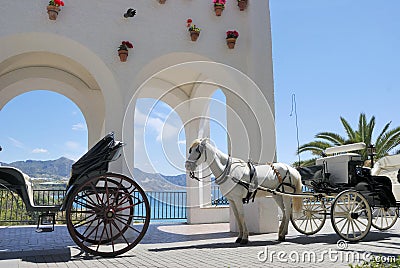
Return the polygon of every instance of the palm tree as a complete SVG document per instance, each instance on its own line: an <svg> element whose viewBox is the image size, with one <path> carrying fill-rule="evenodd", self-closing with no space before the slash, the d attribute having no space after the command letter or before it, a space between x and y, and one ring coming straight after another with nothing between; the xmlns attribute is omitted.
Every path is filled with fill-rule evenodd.
<svg viewBox="0 0 400 268"><path fill-rule="evenodd" d="M304 152L310 152L314 155L320 156L325 149L329 147L342 145L360 142L364 142L367 146L373 144L376 148L376 159L378 159L389 154L389 152L400 144L400 126L389 130L391 122L386 124L374 142L372 142L375 125L375 118L373 115L368 123L365 113L361 113L359 117L358 128L357 130L353 129L348 122L343 117L339 117L348 137L344 137L336 133L328 132L322 132L317 134L314 138L320 139L304 144L299 147L298 154ZM365 161L368 157L367 150L363 149L360 153ZM400 150L396 151L400 153Z"/></svg>

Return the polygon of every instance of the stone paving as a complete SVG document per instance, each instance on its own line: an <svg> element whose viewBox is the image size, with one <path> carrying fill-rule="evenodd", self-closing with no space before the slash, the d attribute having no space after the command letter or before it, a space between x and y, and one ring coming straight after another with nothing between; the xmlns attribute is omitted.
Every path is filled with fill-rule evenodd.
<svg viewBox="0 0 400 268"><path fill-rule="evenodd" d="M372 229L364 241L357 243L338 243L339 237L335 234L328 219L325 226L318 234L311 236L303 236L290 227L286 242L277 242L277 233L256 235L250 236L250 243L244 246L233 243L235 239L235 234L229 232L229 224L213 224L195 225L163 223L152 224L142 242L129 252L115 258L103 258L87 255L76 246L70 237L66 227L61 225L56 227L55 231L51 233L36 233L34 226L0 227L0 267L10 268L17 267L124 267L309 267L348 267L348 263L357 263L358 259L368 258L372 254L388 257L400 255L400 243L399 222L390 230L383 232Z"/></svg>

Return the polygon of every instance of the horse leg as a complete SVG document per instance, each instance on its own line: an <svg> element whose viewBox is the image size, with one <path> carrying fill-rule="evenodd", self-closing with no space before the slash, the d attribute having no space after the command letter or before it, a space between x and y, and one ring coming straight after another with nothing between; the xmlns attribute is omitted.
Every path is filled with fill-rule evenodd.
<svg viewBox="0 0 400 268"><path fill-rule="evenodd" d="M245 223L244 214L244 208L241 197L232 201L234 202L238 213L238 217L237 219L238 224L242 226L242 234L240 244L247 244L248 242L248 235L249 235L247 227Z"/></svg>
<svg viewBox="0 0 400 268"><path fill-rule="evenodd" d="M288 234L288 227L290 219L292 212L292 198L290 197L283 197L283 201L285 209L286 221L281 223L284 223L283 234L286 235Z"/></svg>
<svg viewBox="0 0 400 268"><path fill-rule="evenodd" d="M239 232L237 239L235 242L236 243L240 243L242 239L243 235L243 228L241 224L240 225L239 215L235 202L231 199L228 200L234 214L237 226L238 226Z"/></svg>
<svg viewBox="0 0 400 268"><path fill-rule="evenodd" d="M277 195L273 196L273 197L279 208L281 209L282 213L282 220L279 226L278 237L278 241L285 241L284 226L284 222L286 221L285 208L282 196Z"/></svg>

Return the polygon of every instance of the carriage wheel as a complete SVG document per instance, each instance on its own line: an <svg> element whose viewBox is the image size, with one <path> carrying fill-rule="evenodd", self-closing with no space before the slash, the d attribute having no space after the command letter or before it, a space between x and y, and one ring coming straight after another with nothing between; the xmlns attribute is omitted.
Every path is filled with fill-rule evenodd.
<svg viewBox="0 0 400 268"><path fill-rule="evenodd" d="M335 199L331 208L331 221L335 231L341 238L350 241L357 241L363 239L368 233L371 227L372 217L371 209L369 204L365 197L359 192L351 190L347 190L340 193Z"/></svg>
<svg viewBox="0 0 400 268"><path fill-rule="evenodd" d="M398 217L398 215L397 208L389 207L391 208L376 207L378 208L373 208L372 213L373 218L372 219L372 226L379 230L386 230L391 228L395 223Z"/></svg>
<svg viewBox="0 0 400 268"><path fill-rule="evenodd" d="M307 198L303 198L303 209L300 215L292 214L290 219L294 228L299 232L306 235L311 235L316 233L321 230L325 222L326 218L326 208L322 200L317 200L317 198L311 197Z"/></svg>
<svg viewBox="0 0 400 268"><path fill-rule="evenodd" d="M98 255L106 257L112 257L126 252L138 244L145 234L147 230L150 220L150 205L145 193L137 183L128 177L118 174L108 173L103 175L91 178L87 181L76 188L67 202L66 209L66 217L68 230L72 238L77 245L85 251L94 255Z"/></svg>

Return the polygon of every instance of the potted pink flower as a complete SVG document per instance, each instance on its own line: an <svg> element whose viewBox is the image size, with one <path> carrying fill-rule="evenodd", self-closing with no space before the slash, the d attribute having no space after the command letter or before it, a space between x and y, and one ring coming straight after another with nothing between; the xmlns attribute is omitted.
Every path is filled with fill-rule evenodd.
<svg viewBox="0 0 400 268"><path fill-rule="evenodd" d="M61 0L50 0L48 5L47 7L47 11L50 20L56 20L57 17L60 10L60 6L64 6L64 2Z"/></svg>
<svg viewBox="0 0 400 268"><path fill-rule="evenodd" d="M226 0L213 0L215 13L216 13L216 16L221 16L223 9L225 8Z"/></svg>
<svg viewBox="0 0 400 268"><path fill-rule="evenodd" d="M226 36L227 34L226 38L227 44L229 48L229 49L233 49L235 46L236 40L239 36L239 33L235 30L229 30L231 31L227 31Z"/></svg>
<svg viewBox="0 0 400 268"><path fill-rule="evenodd" d="M127 60L128 54L128 50L129 48L133 48L133 45L128 41L122 41L122 42L118 49L118 53L121 62L126 62Z"/></svg>

